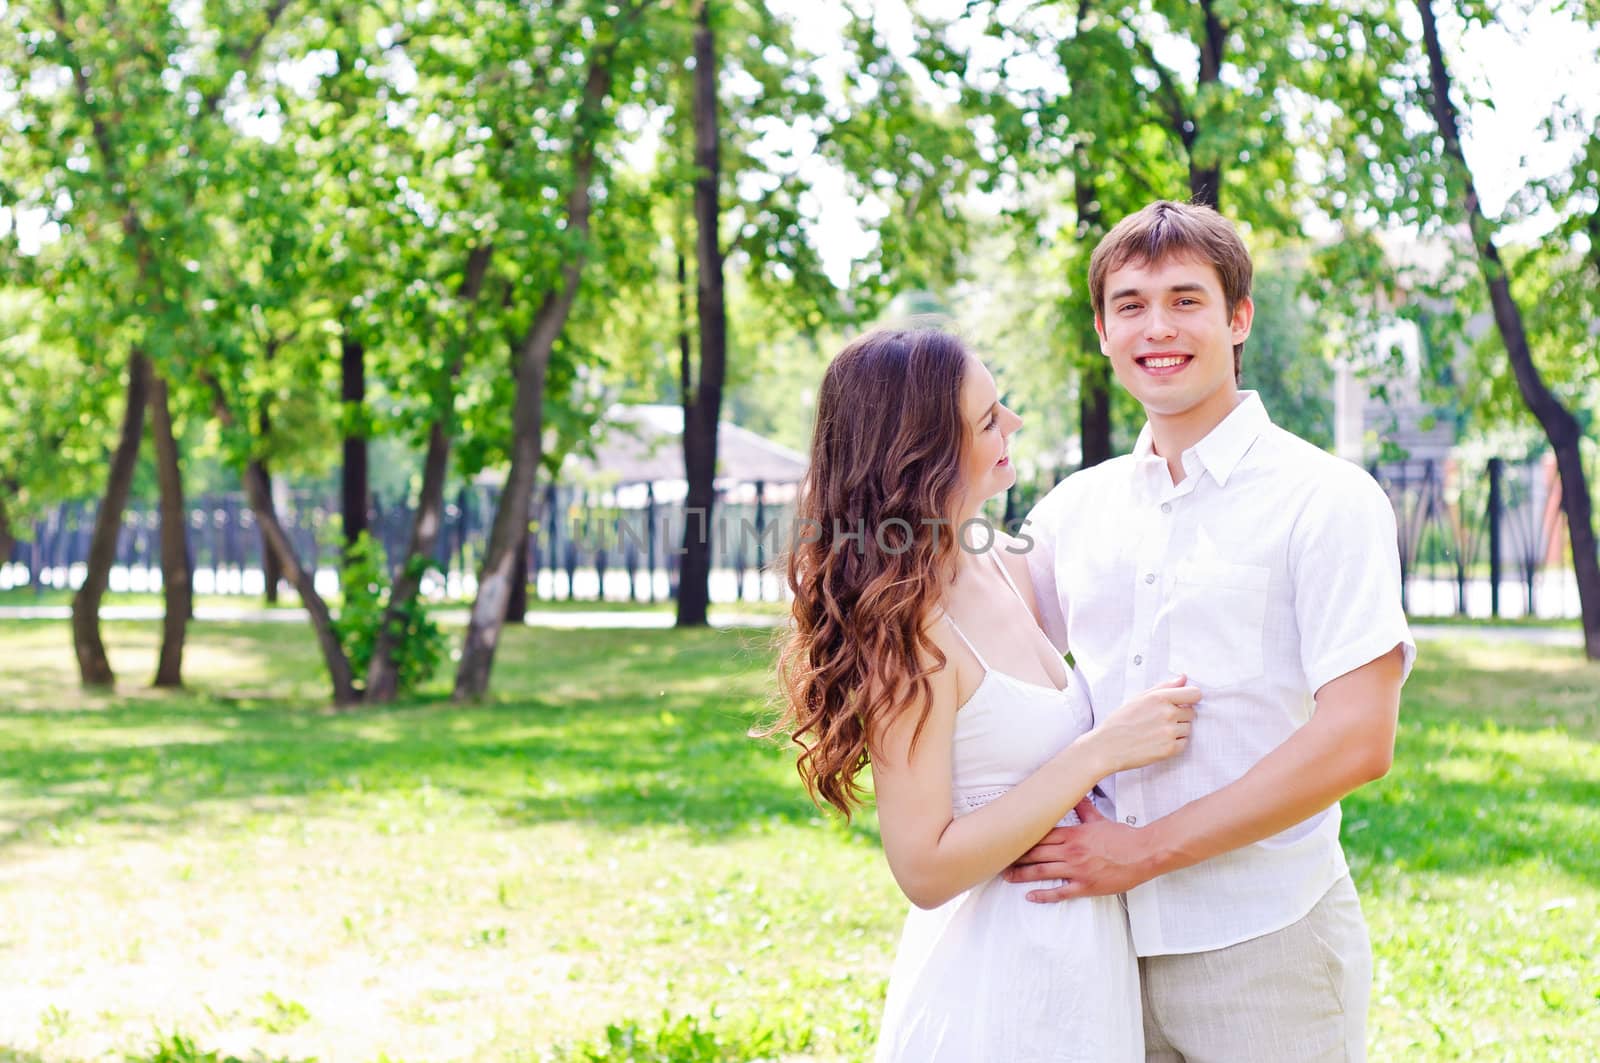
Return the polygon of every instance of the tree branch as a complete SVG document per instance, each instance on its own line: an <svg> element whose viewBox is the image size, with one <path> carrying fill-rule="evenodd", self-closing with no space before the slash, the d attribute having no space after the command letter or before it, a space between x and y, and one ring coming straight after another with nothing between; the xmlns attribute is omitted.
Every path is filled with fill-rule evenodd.
<svg viewBox="0 0 1600 1063"><path fill-rule="evenodd" d="M1181 92L1171 74L1156 57L1151 47L1127 21L1118 19L1133 39L1135 49L1157 76L1161 91L1158 95L1172 130L1180 139L1186 149L1191 147L1195 137L1194 126L1188 115Z"/></svg>
<svg viewBox="0 0 1600 1063"><path fill-rule="evenodd" d="M221 80L217 88L202 98L202 112L208 115L215 114L232 79L232 74L248 70L266 39L292 0L274 0L266 12L266 23L245 48L236 54L236 62L234 70Z"/></svg>

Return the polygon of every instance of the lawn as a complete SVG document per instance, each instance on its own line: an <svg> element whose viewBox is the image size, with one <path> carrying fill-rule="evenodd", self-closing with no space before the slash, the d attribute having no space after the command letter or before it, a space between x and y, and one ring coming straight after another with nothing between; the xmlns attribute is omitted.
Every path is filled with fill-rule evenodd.
<svg viewBox="0 0 1600 1063"><path fill-rule="evenodd" d="M530 596L528 606L529 613L588 613L592 612L673 615L676 606L665 599L652 602L613 598L601 601ZM298 596L292 588L286 585L281 590L279 603L268 606L262 595L228 594L196 595L195 608L219 613L246 614L268 609L300 615L301 607ZM0 588L0 609L39 607L67 608L71 606L74 592L59 588L30 587ZM788 603L768 600L712 603L712 617L787 616ZM103 604L109 608L160 608L165 602L160 592L107 592ZM470 608L472 598L440 598L430 600L437 609L445 610ZM336 607L342 599L337 593L326 596L327 603Z"/></svg>
<svg viewBox="0 0 1600 1063"><path fill-rule="evenodd" d="M78 692L64 623L0 624L0 1061L245 1059L350 1061L862 1059L868 1052L903 906L885 869L870 813L848 827L808 806L783 749L744 736L766 709L770 631L507 631L491 704L464 711L441 700L448 674L423 699L382 711L330 715L312 641L299 625L198 624L191 643L188 693L158 695L139 686L154 665L155 624L108 624L113 663L127 679L115 696ZM1567 650L1473 643L1466 634L1428 645L1408 691L1395 772L1346 803L1346 845L1364 896L1377 959L1371 1037L1374 1060L1590 1060L1600 1023L1600 671Z"/></svg>

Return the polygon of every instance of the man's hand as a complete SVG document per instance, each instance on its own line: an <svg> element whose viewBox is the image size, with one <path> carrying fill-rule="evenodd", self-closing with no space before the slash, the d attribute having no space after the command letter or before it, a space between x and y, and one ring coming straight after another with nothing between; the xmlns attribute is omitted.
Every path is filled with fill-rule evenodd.
<svg viewBox="0 0 1600 1063"><path fill-rule="evenodd" d="M1137 829L1108 820L1087 798L1075 807L1082 825L1055 828L1002 874L1007 882L1020 883L1065 878L1062 886L1028 892L1027 899L1041 904L1074 898L1121 893L1155 876L1147 870L1148 856Z"/></svg>

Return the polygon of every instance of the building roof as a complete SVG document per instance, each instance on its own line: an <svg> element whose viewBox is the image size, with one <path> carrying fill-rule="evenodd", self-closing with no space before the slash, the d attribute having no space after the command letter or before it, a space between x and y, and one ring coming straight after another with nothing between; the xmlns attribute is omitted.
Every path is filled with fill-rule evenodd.
<svg viewBox="0 0 1600 1063"><path fill-rule="evenodd" d="M680 406L660 404L614 405L596 426L593 457L569 457L571 473L581 477L604 478L617 485L685 480L682 448L683 412ZM809 463L804 455L731 422L719 423L717 479L725 483L760 482L778 484L799 482Z"/></svg>

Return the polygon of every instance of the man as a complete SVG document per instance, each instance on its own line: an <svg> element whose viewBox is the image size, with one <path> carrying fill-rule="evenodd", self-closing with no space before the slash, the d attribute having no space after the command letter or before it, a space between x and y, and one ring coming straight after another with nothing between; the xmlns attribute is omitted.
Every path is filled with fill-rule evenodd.
<svg viewBox="0 0 1600 1063"><path fill-rule="evenodd" d="M1120 222L1098 246L1091 260L1090 289L1102 351L1149 418L1132 453L1081 472L1060 483L1028 516L1029 564L1045 629L1081 670L1095 706L1113 706L1158 681L1183 673L1204 692L1188 749L1170 760L1107 781L1114 819L1083 803L1081 826L1056 829L1006 874L1013 881L1067 880L1029 895L1040 902L1124 892L1141 970L1148 1060L1229 1063L1363 1060L1372 959L1362 914L1339 842L1340 798L1389 770L1401 687L1416 654L1403 613L1393 510L1369 475L1273 425L1256 394L1238 390L1239 361L1252 324L1251 259L1231 224L1210 208L1162 201Z"/></svg>

